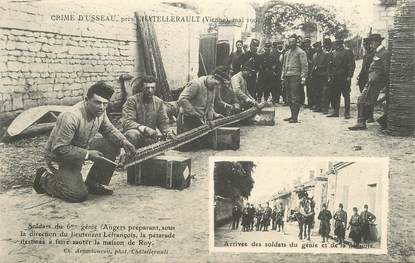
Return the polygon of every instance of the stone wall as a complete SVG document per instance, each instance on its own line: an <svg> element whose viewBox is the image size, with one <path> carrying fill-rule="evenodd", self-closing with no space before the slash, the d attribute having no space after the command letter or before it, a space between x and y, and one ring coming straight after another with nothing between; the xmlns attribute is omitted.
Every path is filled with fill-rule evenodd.
<svg viewBox="0 0 415 263"><path fill-rule="evenodd" d="M120 4L109 4L93 0L87 2L83 1L59 2L50 1L18 2L9 2L0 8L0 71L1 77L0 88L0 123L7 122L25 109L40 105L53 104L71 105L82 100L88 87L99 80L104 80L116 89L111 105L119 106L121 95L119 76L124 73L134 74L138 60L137 54L136 27L134 20L134 12L140 9L144 10L150 15L195 15L194 11L168 5L143 3L128 0ZM181 87L189 80L197 75L198 67L198 48L199 34L205 25L172 23L154 23L169 84L172 89ZM117 21L79 21L78 16L91 14L114 17ZM75 16L75 21L67 20L69 14ZM61 15L67 15L64 20Z"/></svg>

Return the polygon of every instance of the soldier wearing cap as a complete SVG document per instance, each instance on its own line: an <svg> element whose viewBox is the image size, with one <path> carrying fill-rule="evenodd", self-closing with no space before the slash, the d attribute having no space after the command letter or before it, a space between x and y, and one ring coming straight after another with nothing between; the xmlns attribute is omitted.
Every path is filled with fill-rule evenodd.
<svg viewBox="0 0 415 263"><path fill-rule="evenodd" d="M224 117L223 115L216 112L214 108L215 97L218 92L217 90L224 81L229 81L229 76L227 66L218 66L211 75L203 76L190 81L185 87L181 93L178 100L179 108L179 112L177 120L177 133L180 134L208 123L215 119ZM207 147L207 138L202 138L187 144L182 147L181 150L185 151Z"/></svg>
<svg viewBox="0 0 415 263"><path fill-rule="evenodd" d="M114 161L120 152L120 147L124 148L128 155L134 154L135 148L120 131L115 128L108 118L106 108L114 90L102 80L89 87L85 100L73 106L71 110L60 114L46 144L46 162L49 170L42 167L37 170L34 181L33 187L37 193L45 193L69 202L83 202L88 198L88 194L111 195L113 191L107 188L116 166L108 164L105 158ZM81 171L86 159L94 162L84 183ZM99 131L103 137L95 137Z"/></svg>
<svg viewBox="0 0 415 263"><path fill-rule="evenodd" d="M358 115L357 124L348 128L351 130L362 130L366 129L366 121L369 117L369 115L374 106L377 101L380 91L386 86L389 81L390 53L382 44L384 38L379 34L372 34L369 38L371 42L371 45L375 52L372 63L370 64L369 71L369 76L368 81L362 92L358 98L357 107L358 105Z"/></svg>
<svg viewBox="0 0 415 263"><path fill-rule="evenodd" d="M280 94L277 90L278 86L277 88L277 79L280 79L277 76L278 58L271 53L271 43L266 43L264 48L264 52L259 57L259 67L257 97L257 101L261 101L263 96L264 101L268 101L270 95L272 92L273 100L279 98Z"/></svg>
<svg viewBox="0 0 415 263"><path fill-rule="evenodd" d="M297 46L297 36L293 35L289 37L289 48L284 57L281 79L284 83L287 90L287 99L290 107L291 113L291 117L284 119L284 121L288 121L290 123L298 123L298 116L301 106L303 103L304 94L304 90L303 86L305 83L307 77L308 71L307 55L302 49Z"/></svg>
<svg viewBox="0 0 415 263"><path fill-rule="evenodd" d="M253 75L257 73L256 72L248 62L248 65L243 66L242 71L231 77L231 86L235 95L236 99L242 110L243 110L250 107L258 105L253 96L249 93L248 88L247 80Z"/></svg>
<svg viewBox="0 0 415 263"><path fill-rule="evenodd" d="M243 65L247 65L249 62L250 66L250 67L254 69L256 73L251 76L247 79L248 89L252 97L256 97L257 90L256 89L257 78L257 74L259 67L259 54L257 53L259 45L259 40L257 39L252 39L250 45L250 50L244 53L243 58Z"/></svg>
<svg viewBox="0 0 415 263"><path fill-rule="evenodd" d="M328 73L329 55L324 49L323 51L322 45L320 41L313 44L315 52L313 55L313 61L311 69L311 74L312 78L311 78L313 94L313 98L315 106L314 111L318 112L322 111L323 113L328 111L328 97L327 93L328 91L327 87L328 77Z"/></svg>
<svg viewBox="0 0 415 263"><path fill-rule="evenodd" d="M332 50L332 41L329 37L325 37L323 40L323 47L326 52L330 53Z"/></svg>
<svg viewBox="0 0 415 263"><path fill-rule="evenodd" d="M369 76L369 68L374 56L374 51L371 46L370 39L368 38L364 38L363 41L363 46L365 50L365 53L363 57L362 65L361 70L357 78L357 83L359 87L360 92L362 92L364 88L367 83ZM374 108L372 107L369 109L368 107L368 117L367 122L369 123L374 122L374 119L373 114Z"/></svg>
<svg viewBox="0 0 415 263"><path fill-rule="evenodd" d="M345 107L344 117L349 120L350 116L350 89L351 79L353 75L355 68L355 61L353 53L350 49L345 48L344 41L342 37L338 35L335 40L334 47L335 48L332 52L331 56L331 60L329 66L329 81L331 97L331 102L333 106L334 110L331 114L327 115L327 117L339 117L340 99L342 94L343 95Z"/></svg>

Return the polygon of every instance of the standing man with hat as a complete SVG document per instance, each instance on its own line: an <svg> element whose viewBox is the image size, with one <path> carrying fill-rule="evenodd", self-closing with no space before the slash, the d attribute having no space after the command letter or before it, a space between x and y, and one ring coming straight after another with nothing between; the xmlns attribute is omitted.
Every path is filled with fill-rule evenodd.
<svg viewBox="0 0 415 263"><path fill-rule="evenodd" d="M366 121L369 117L369 115L374 106L377 101L380 91L388 84L389 80L390 56L390 52L382 45L383 37L379 34L372 34L369 38L371 42L371 45L375 52L372 63L370 64L369 71L369 76L368 81L362 92L358 98L357 106L358 108L358 115L357 124L348 128L351 130L366 130Z"/></svg>
<svg viewBox="0 0 415 263"><path fill-rule="evenodd" d="M272 91L273 99L280 96L279 94L276 94L275 89L276 83L279 78L276 74L278 64L277 59L278 58L271 53L271 43L266 43L264 49L264 53L259 56L259 65L258 84L257 101L261 101L263 96L265 102L268 101L269 97Z"/></svg>
<svg viewBox="0 0 415 263"><path fill-rule="evenodd" d="M311 82L313 93L312 97L313 97L315 108L313 109L316 113L322 111L323 113L328 111L328 101L327 92L328 92L327 88L328 76L329 54L324 50L323 51L322 45L320 41L313 44L315 52L313 55L313 60L311 72Z"/></svg>
<svg viewBox="0 0 415 263"><path fill-rule="evenodd" d="M49 171L43 167L38 169L34 180L33 187L37 193L45 193L69 202L83 202L88 198L88 194L107 195L113 194L112 190L107 188L116 166L108 163L107 159L114 161L120 152L120 147L124 148L128 155L135 153L135 148L120 131L113 126L106 113L106 109L114 90L102 80L89 87L85 100L74 105L70 111L60 114L46 144L46 161ZM81 171L86 159L94 162L84 183ZM99 131L103 137L95 137Z"/></svg>
<svg viewBox="0 0 415 263"><path fill-rule="evenodd" d="M180 134L208 123L215 119L224 117L222 115L215 112L214 107L215 96L218 92L216 91L224 81L229 81L229 74L226 66L218 66L214 71L212 75L203 76L189 82L185 87L179 97L178 102L180 108L177 120L177 133ZM203 148L207 146L207 141L205 137L200 138L181 147L181 150L185 151Z"/></svg>
<svg viewBox="0 0 415 263"><path fill-rule="evenodd" d="M307 76L308 72L308 68L307 55L302 49L297 46L297 35L293 35L289 37L289 48L284 57L283 67L282 71L281 80L284 81L285 85L287 89L287 99L290 107L291 113L291 117L284 119L284 121L288 121L290 123L298 123L298 116L301 106L303 102L304 95L304 91L303 87L306 81Z"/></svg>
<svg viewBox="0 0 415 263"><path fill-rule="evenodd" d="M344 117L349 120L350 116L350 91L351 79L353 75L355 68L355 62L353 52L349 49L345 48L343 39L341 36L337 36L334 45L334 50L332 53L331 60L329 68L329 82L331 94L331 99L334 109L333 113L326 117L339 117L339 112L341 95L343 95L345 106Z"/></svg>
<svg viewBox="0 0 415 263"><path fill-rule="evenodd" d="M250 45L250 50L244 53L243 56L243 65L245 65L249 64L251 68L255 69L255 74L254 74L247 79L247 81L248 89L252 97L256 98L257 94L257 86L256 88L257 80L257 73L259 69L259 56L258 51L259 43L260 43L258 39L252 39Z"/></svg>

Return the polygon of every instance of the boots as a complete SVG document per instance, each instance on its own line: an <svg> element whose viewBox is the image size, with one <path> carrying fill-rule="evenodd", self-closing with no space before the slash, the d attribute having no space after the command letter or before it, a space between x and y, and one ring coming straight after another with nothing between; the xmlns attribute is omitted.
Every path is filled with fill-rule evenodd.
<svg viewBox="0 0 415 263"><path fill-rule="evenodd" d="M345 107L345 111L344 115L345 119L350 119L350 95L345 95L347 96L344 96Z"/></svg>
<svg viewBox="0 0 415 263"><path fill-rule="evenodd" d="M290 104L289 107L290 107L291 115L289 118L282 119L285 121L291 121L293 118L293 108L294 106Z"/></svg>
<svg viewBox="0 0 415 263"><path fill-rule="evenodd" d="M367 110L365 105L363 104L358 104L358 117L357 124L351 127L349 127L349 130L365 130L366 128L366 112Z"/></svg>
<svg viewBox="0 0 415 263"><path fill-rule="evenodd" d="M288 121L290 122L288 123L298 123L298 118L300 107L299 105L293 105L292 108L292 119Z"/></svg>

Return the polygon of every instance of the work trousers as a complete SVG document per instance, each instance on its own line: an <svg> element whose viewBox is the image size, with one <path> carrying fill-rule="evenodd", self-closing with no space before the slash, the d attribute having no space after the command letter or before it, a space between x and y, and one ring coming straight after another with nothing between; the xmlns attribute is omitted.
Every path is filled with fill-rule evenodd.
<svg viewBox="0 0 415 263"><path fill-rule="evenodd" d="M332 83L331 92L331 101L334 109L334 113L339 114L341 95L343 96L345 105L345 110L344 114L349 116L350 112L350 84L347 80L347 76L334 76Z"/></svg>
<svg viewBox="0 0 415 263"><path fill-rule="evenodd" d="M48 194L69 202L80 202L85 201L88 197L88 191L87 186L93 187L97 185L109 185L111 179L116 167L115 166L104 161L98 161L94 162L88 173L86 180L84 183L81 171L84 164L84 160L71 161L65 160L54 162L47 162L49 170L41 179L41 186ZM91 143L89 149L99 151L103 154L105 158L115 161L120 152L120 146L116 145L110 141L98 135ZM148 138L143 135L137 130L129 130L124 134L129 141L138 148L148 145L155 142L153 138Z"/></svg>
<svg viewBox="0 0 415 263"><path fill-rule="evenodd" d="M320 75L314 74L312 80L313 93L312 94L314 105L317 109L322 110L327 108L328 110L328 98L326 92L327 94L327 88L328 76L326 75Z"/></svg>

